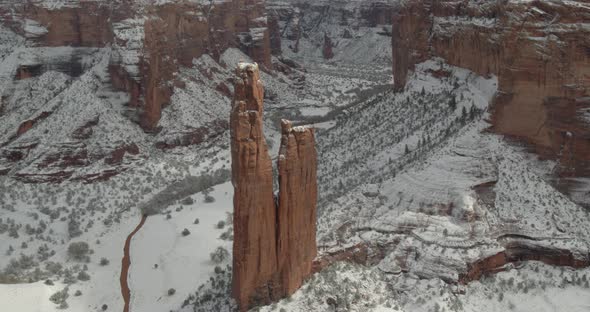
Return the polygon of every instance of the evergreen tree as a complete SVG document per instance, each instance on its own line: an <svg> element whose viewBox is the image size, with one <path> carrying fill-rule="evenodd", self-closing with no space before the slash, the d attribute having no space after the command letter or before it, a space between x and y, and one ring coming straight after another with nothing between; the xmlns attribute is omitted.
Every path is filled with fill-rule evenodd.
<svg viewBox="0 0 590 312"><path fill-rule="evenodd" d="M469 118L471 119L474 119L476 114L476 109L474 105L472 103L472 105L470 109L469 116L470 114Z"/></svg>
<svg viewBox="0 0 590 312"><path fill-rule="evenodd" d="M456 97L454 96L452 96L449 102L449 107L453 110L455 110L457 105Z"/></svg>

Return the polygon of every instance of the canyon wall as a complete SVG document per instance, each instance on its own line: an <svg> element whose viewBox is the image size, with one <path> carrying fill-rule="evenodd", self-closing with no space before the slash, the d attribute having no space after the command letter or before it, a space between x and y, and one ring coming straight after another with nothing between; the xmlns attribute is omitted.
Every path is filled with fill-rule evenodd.
<svg viewBox="0 0 590 312"><path fill-rule="evenodd" d="M256 306L268 304L295 292L312 272L312 263L317 253L316 242L316 214L317 192L316 163L317 156L313 129L302 127L293 128L289 121L283 121L283 135L278 163L279 179L279 194L277 200L273 194L273 180L272 165L262 128L263 106L263 97L264 93L257 64L239 63L237 71L234 100L230 119L232 162L232 182L234 186L234 218L233 277L232 292L239 305L241 312Z"/></svg>
<svg viewBox="0 0 590 312"><path fill-rule="evenodd" d="M271 34L276 37L276 29L268 29L265 2L261 0L233 0L211 3L200 3L179 0L162 4L145 5L142 1L129 1L110 3L99 1L72 1L71 5L52 7L37 3L22 3L15 1L0 8L0 22L28 39L36 47L112 47L113 53L109 70L114 88L128 92L131 96L129 107L136 110L136 120L148 132L157 131L162 109L168 105L176 85L175 74L181 66L192 67L192 59L207 53L217 60L226 49L232 47L239 48L265 69L271 70ZM29 78L32 71L22 68L14 75L18 78ZM272 50L280 52L280 40L274 38ZM80 66L73 61L64 67Z"/></svg>
<svg viewBox="0 0 590 312"><path fill-rule="evenodd" d="M590 16L590 5L581 1L537 1L523 2L511 1L480 3L448 1L431 1L423 0L409 2L401 6L393 16L393 51L394 89L399 90L404 88L408 74L416 64L432 57L440 57L450 64L469 69L483 76L497 75L499 81L498 92L493 108L491 124L493 131L524 142L544 158L558 160L558 185L576 197L576 178L590 176L590 119L588 113L590 109L590 29L586 26Z"/></svg>
<svg viewBox="0 0 590 312"><path fill-rule="evenodd" d="M267 0L268 15L273 16L273 28L278 28L282 38L283 57L322 58L333 62L360 63L390 62L389 34L389 26L391 22L392 5L391 1L376 0L354 1L344 0L322 1L300 0L285 1L277 0Z"/></svg>

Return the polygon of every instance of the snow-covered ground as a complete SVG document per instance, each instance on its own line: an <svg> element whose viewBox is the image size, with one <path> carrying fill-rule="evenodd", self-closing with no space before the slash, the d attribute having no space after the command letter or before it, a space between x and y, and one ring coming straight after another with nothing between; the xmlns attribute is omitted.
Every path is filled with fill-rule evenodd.
<svg viewBox="0 0 590 312"><path fill-rule="evenodd" d="M131 253L132 265L130 269L130 287L132 291L131 310L148 312L167 311L178 308L179 302L195 291L195 286L205 283L214 272L215 266L224 266L232 262L230 257L219 263L212 262L211 255L219 246L231 252L231 241L220 239L221 234L231 229L231 214L233 207L233 186L229 182L214 187L209 195L216 200L212 203L207 203L203 194L198 194L191 197L194 202L188 205L183 205L181 211L176 211L176 206L170 206L170 220L165 214L149 217L143 227L133 238ZM168 295L168 289L175 289L175 295ZM186 236L182 233L185 228L191 233ZM220 221L226 223L222 227L218 226Z"/></svg>

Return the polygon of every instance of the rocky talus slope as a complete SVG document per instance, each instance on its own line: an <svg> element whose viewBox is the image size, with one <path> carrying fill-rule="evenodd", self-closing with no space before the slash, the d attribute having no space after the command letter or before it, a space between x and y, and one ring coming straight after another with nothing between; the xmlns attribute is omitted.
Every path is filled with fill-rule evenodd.
<svg viewBox="0 0 590 312"><path fill-rule="evenodd" d="M493 131L526 142L542 157L559 161L556 169L557 185L581 203L587 195L581 181L590 176L590 128L588 114L590 107L590 30L587 23L590 18L590 5L585 1L506 1L502 2L482 1L421 1L406 1L395 13L393 31L393 50L395 89L399 91L405 87L408 71L413 69L416 64L432 57L440 57L450 64L469 69L482 76L497 75L499 84L491 118Z"/></svg>
<svg viewBox="0 0 590 312"><path fill-rule="evenodd" d="M277 200L273 194L273 180L272 165L263 131L263 89L257 64L239 63L237 71L234 102L231 117L232 181L235 189L234 200L233 286L232 291L242 312L252 307L267 304L294 293L311 273L312 262L316 255L316 210L317 198L316 155L313 129L302 127L292 127L290 122L283 120L281 145L278 163L279 179L279 191Z"/></svg>

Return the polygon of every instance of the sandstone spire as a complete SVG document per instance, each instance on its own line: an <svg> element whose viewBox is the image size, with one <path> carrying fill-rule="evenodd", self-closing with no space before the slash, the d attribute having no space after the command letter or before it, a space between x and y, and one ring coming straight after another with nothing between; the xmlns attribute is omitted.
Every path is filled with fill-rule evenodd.
<svg viewBox="0 0 590 312"><path fill-rule="evenodd" d="M263 98L263 87L259 79L258 64L239 63L237 70L235 93L231 116L232 182L234 186L234 222L233 277L232 293L242 311L258 305L268 304L296 291L311 273L312 262L316 255L316 207L317 203L316 154L313 129L302 127L292 127L290 122L282 120L282 140L278 163L279 175L279 197L276 202L273 193L272 165L262 130Z"/></svg>
<svg viewBox="0 0 590 312"><path fill-rule="evenodd" d="M230 119L232 160L232 182L234 186L234 225L233 264L233 295L243 309L250 305L268 303L275 298L274 291L277 278L276 227L276 210L273 194L273 186L272 165L262 131L263 87L259 79L258 65L240 63L237 70L234 100Z"/></svg>
<svg viewBox="0 0 590 312"><path fill-rule="evenodd" d="M317 254L316 237L316 226L317 185L316 166L317 156L313 129L302 127L292 127L291 122L282 119L282 140L278 160L279 182L279 193L278 226L279 230L278 243L278 258L281 275L281 284L286 293L290 294L296 291L301 285L304 279L311 274L312 263Z"/></svg>

